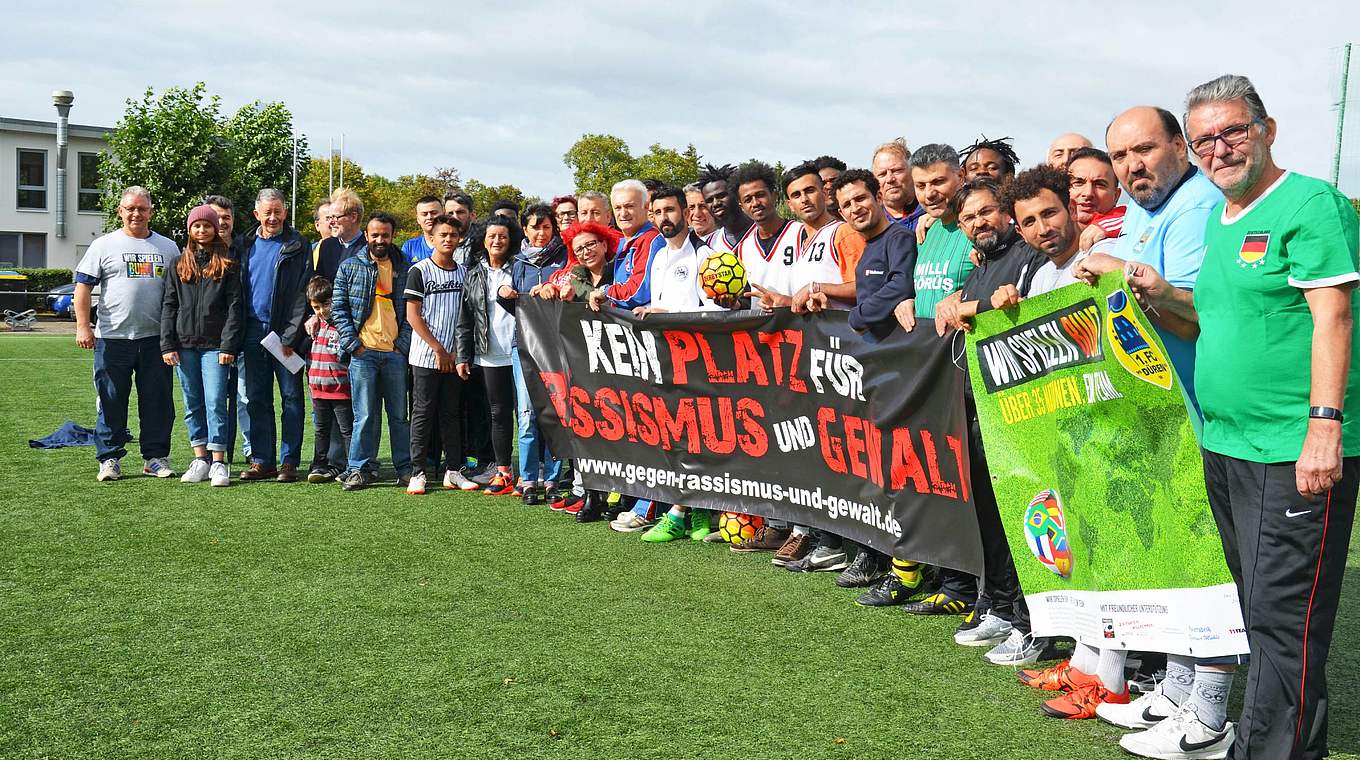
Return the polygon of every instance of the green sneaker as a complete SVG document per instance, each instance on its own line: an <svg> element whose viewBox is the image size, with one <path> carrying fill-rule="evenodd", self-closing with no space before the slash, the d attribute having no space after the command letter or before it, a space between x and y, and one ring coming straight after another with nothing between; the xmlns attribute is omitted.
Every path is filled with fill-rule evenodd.
<svg viewBox="0 0 1360 760"><path fill-rule="evenodd" d="M699 509L692 509L690 512L690 524L689 535L692 541L702 541L712 530L711 517L712 513L707 510Z"/></svg>
<svg viewBox="0 0 1360 760"><path fill-rule="evenodd" d="M642 541L650 543L657 543L673 541L687 536L683 520L677 519L668 512L661 519L658 523L646 531L642 536Z"/></svg>

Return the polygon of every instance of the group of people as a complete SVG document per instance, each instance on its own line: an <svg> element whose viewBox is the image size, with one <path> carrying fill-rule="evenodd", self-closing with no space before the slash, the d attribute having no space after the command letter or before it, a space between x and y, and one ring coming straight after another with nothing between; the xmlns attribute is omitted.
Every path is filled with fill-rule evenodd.
<svg viewBox="0 0 1360 760"><path fill-rule="evenodd" d="M1120 744L1132 754L1156 758L1321 758L1327 754L1326 665L1360 479L1360 396L1351 367L1359 274L1356 211L1330 184L1277 167L1270 153L1278 128L1247 78L1226 74L1188 92L1183 119L1157 106L1131 107L1109 122L1102 149L1076 133L1055 139L1044 162L1024 171L1008 139L981 140L960 151L939 142L910 150L901 139L880 145L862 170L826 155L777 174L764 162L706 168L695 183L679 188L640 178L522 209L500 202L478 219L471 197L457 191L416 202L417 233L398 247L397 223L342 188L316 209L317 245L288 226L285 199L277 190L260 190L253 212L257 227L237 237L231 202L215 195L188 215L184 250L147 228L153 206L146 190L128 187L118 205L123 227L94 241L76 272L77 342L95 352L99 481L121 478L131 388L137 387L144 474L171 478L172 366L179 375L192 458L181 480L228 485L234 397L249 463L240 480L301 480L304 382L310 389L316 435L307 481L340 480L347 491L375 484L384 414L396 480L417 495L434 485L519 498L655 542L722 539L709 512L584 489L539 430L515 334L516 303L525 298L561 299L637 314L732 309L847 310L849 325L873 341L896 330L933 329L944 342L981 312L1119 271L1161 336L1198 420L1208 497L1242 606L1250 653L1210 661L1167 652L1164 676L1134 700L1124 652L1078 641L1070 658L1048 668L1018 670L1021 684L1055 693L1042 710L1057 719L1099 718L1129 729ZM1034 635L993 493L972 397L968 397L970 479L986 563L982 577L878 553L817 528L768 522L733 551L773 553L773 563L795 572L838 572L837 585L866 587L859 604L961 618L954 642L986 648L989 662L1020 667L1053 655L1052 641ZM698 280L702 262L719 252L733 252L745 266L750 292L714 296ZM1226 711L1234 667L1249 662L1244 709L1234 725ZM91 289L101 286L96 327L89 324Z"/></svg>

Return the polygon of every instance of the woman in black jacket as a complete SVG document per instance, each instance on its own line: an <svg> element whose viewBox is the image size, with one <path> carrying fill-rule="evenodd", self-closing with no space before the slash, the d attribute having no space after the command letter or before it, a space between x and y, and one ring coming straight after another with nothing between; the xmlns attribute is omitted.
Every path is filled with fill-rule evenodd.
<svg viewBox="0 0 1360 760"><path fill-rule="evenodd" d="M491 412L491 437L498 471L484 491L490 495L511 495L515 489L514 475L511 470L512 434L516 404L512 364L515 337L514 300L518 295L513 286L512 259L519 250L523 235L515 220L494 214L486 221L482 241L474 241L474 248L480 247L486 254L470 265L464 281L464 301L456 331L457 371L466 380L474 369L483 375Z"/></svg>
<svg viewBox="0 0 1360 760"><path fill-rule="evenodd" d="M180 479L188 484L209 480L213 486L227 486L231 480L225 461L227 446L228 370L240 352L243 337L241 280L240 269L219 237L218 217L210 205L196 207L187 219L189 241L183 253L166 274L161 320L161 349L165 363L177 368L184 399L185 421L196 458Z"/></svg>

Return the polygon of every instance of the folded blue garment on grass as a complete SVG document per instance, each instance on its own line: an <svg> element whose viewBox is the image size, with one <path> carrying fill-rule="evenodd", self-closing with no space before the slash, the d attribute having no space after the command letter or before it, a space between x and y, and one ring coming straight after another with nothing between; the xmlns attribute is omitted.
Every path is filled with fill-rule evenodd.
<svg viewBox="0 0 1360 760"><path fill-rule="evenodd" d="M29 441L30 448L49 449L77 446L90 446L95 445L96 438L94 430L77 424L71 421L67 421L53 433L43 438Z"/></svg>

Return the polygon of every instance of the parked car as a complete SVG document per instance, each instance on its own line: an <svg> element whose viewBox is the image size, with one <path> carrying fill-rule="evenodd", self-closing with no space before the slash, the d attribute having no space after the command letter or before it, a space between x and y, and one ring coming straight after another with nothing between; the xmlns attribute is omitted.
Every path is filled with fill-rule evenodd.
<svg viewBox="0 0 1360 760"><path fill-rule="evenodd" d="M64 317L68 319L75 319L74 310L74 296L75 284L71 283L54 289L46 296L46 302L48 309L58 316ZM95 286L92 292L92 308L97 305L101 288Z"/></svg>

